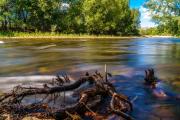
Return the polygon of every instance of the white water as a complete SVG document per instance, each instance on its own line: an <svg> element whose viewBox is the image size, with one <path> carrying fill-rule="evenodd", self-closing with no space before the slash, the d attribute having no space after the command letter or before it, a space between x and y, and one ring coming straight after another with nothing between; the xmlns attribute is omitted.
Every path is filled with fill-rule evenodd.
<svg viewBox="0 0 180 120"><path fill-rule="evenodd" d="M4 44L4 41L0 41L0 44Z"/></svg>
<svg viewBox="0 0 180 120"><path fill-rule="evenodd" d="M44 75L34 76L36 75L32 76L25 76L9 77L0 77L0 91L8 91L13 89L13 87L20 85L30 86L32 85L36 87L42 87L45 82L50 81L56 76Z"/></svg>
<svg viewBox="0 0 180 120"><path fill-rule="evenodd" d="M0 77L0 84L5 83L9 83L24 82L36 82L40 81L41 82L45 81L52 80L52 78L56 77L55 76L45 75L34 75L32 76L24 76L10 77Z"/></svg>

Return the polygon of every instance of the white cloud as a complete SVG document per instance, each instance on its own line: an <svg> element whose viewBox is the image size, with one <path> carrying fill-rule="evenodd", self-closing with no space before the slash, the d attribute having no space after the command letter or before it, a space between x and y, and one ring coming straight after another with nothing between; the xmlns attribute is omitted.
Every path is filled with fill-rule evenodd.
<svg viewBox="0 0 180 120"><path fill-rule="evenodd" d="M151 19L150 12L148 11L149 10L141 6L139 10L140 10L141 14L141 16L143 19L147 19L150 20Z"/></svg>
<svg viewBox="0 0 180 120"><path fill-rule="evenodd" d="M141 22L141 26L142 28L147 27L145 28L149 27L153 27L156 26L154 22L151 21L151 17L152 19L150 12L147 10L149 9L147 9L142 6L139 8L139 10L141 14L141 19L140 17Z"/></svg>

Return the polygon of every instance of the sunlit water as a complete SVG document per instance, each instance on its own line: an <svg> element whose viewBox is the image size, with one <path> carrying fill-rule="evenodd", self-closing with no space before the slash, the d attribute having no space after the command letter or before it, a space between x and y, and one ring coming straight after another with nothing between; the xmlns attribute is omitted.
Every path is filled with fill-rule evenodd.
<svg viewBox="0 0 180 120"><path fill-rule="evenodd" d="M174 38L137 38L139 39L113 40L109 39L93 40L83 39L75 40L71 39L61 40L43 40L39 39L29 40L0 40L0 91L7 91L18 84L25 85L30 84L42 86L42 83L51 79L54 75L64 73L69 73L72 78L76 79L87 71L93 72L96 70L103 71L105 63L108 67L108 71L115 75L111 78L111 82L115 85L118 92L126 94L131 99L136 98L134 101L134 111L131 113L134 118L138 120L179 120L180 110L180 101L174 97L180 94L180 39ZM143 85L144 70L148 68L154 68L156 72L157 77L162 80L162 84L159 87L167 93L171 97L167 99L156 98L153 94L152 90Z"/></svg>

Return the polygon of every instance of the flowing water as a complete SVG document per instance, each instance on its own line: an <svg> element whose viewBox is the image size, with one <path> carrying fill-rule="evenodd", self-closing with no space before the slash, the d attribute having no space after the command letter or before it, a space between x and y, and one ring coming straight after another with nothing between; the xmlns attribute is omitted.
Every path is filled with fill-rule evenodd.
<svg viewBox="0 0 180 120"><path fill-rule="evenodd" d="M80 75L84 74L87 71L93 72L98 70L103 72L104 64L107 64L108 70L113 74L113 78L111 78L111 82L115 85L118 91L127 95L130 99L134 99L133 103L134 105L134 111L130 113L137 120L178 120L180 119L180 101L174 97L180 98L180 39L176 38L139 38L135 39L96 39L80 39L76 40L72 39L59 40L55 39L40 39L10 40L0 40L0 91L7 91L19 84L27 84L42 85L43 82L51 79L55 74L68 73L75 79ZM154 68L156 72L157 77L162 80L162 84L158 86L167 93L170 97L167 99L158 98L154 96L152 90L144 86L143 82L144 74L144 70L148 68Z"/></svg>

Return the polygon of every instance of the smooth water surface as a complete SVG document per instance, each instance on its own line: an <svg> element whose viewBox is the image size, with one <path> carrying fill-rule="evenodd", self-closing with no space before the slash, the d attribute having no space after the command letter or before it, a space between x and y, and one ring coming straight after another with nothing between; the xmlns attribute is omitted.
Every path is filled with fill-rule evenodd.
<svg viewBox="0 0 180 120"><path fill-rule="evenodd" d="M78 76L84 74L87 70L92 72L96 70L103 71L105 63L108 67L108 71L114 75L111 82L115 85L118 91L125 94L131 98L129 99L137 98L134 101L134 111L130 114L138 120L150 119L148 120L179 120L180 108L180 102L172 97L172 99L160 99L156 98L152 95L150 90L143 85L144 70L148 68L154 68L156 72L156 76L163 81L162 89L173 95L180 94L180 39L176 38L139 38L135 39L90 39L92 40L84 39L80 39L76 40L72 39L59 40L55 39L49 39L15 40L5 40L1 39L0 46L0 90L3 91L15 85L32 81L34 75L46 75L47 77L65 72L69 73L73 78L77 78ZM25 76L31 76L32 78L28 80Z"/></svg>

